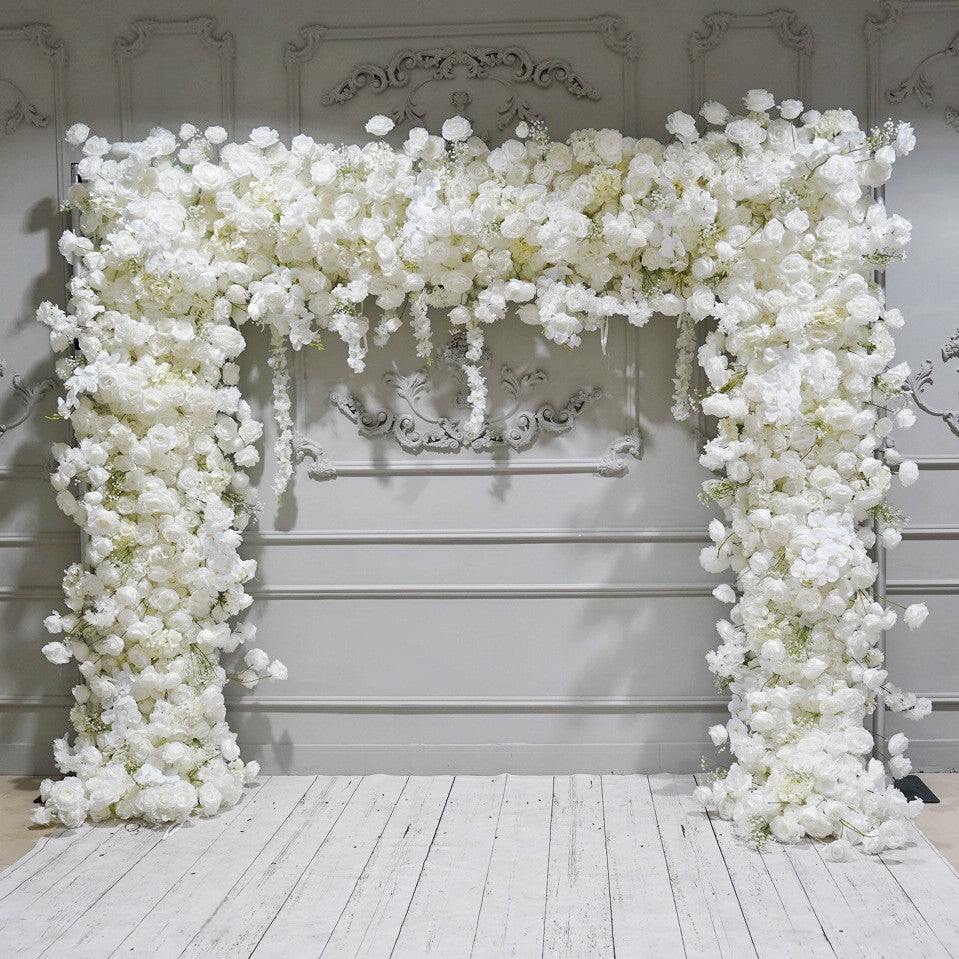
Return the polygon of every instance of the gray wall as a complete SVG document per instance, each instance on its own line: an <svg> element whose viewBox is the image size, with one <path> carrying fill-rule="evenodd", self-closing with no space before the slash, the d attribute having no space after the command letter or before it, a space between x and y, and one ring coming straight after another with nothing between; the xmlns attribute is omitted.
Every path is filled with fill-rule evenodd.
<svg viewBox="0 0 959 959"><path fill-rule="evenodd" d="M40 298L62 299L64 272L55 249L69 158L58 146L65 126L81 119L108 137L144 133L151 125L220 122L242 135L259 123L337 141L362 139L365 118L411 101L431 125L465 106L477 128L497 137L497 113L512 95L546 117L556 137L582 126L610 126L661 138L666 114L710 97L733 103L750 87L763 86L816 107L847 106L871 118L908 117L919 129L919 150L897 169L887 200L916 226L910 259L890 272L890 297L908 316L900 354L916 368L931 360L920 423L899 445L928 471L898 502L913 518L904 544L887 558L890 590L903 603L926 598L933 615L918 638L898 631L889 636L889 662L898 683L935 698L938 712L916 729L913 754L921 769L959 768L959 660L956 647L959 436L943 414L959 407L950 338L956 329L959 297L959 118L959 59L943 56L927 61L926 80L891 102L886 94L959 33L959 2L795 2L792 15L768 14L760 0L742 0L717 19L712 4L613 0L404 4L374 0L353 4L95 0L22 1L0 10L0 111L25 101L37 115L0 133L0 359L0 425L30 417L0 436L0 773L49 770L49 739L64 732L72 668L50 666L41 658L42 618L57 602L60 570L77 556L77 534L57 512L43 471L50 442L67 436L43 390L53 367L44 333L31 317ZM305 454L292 489L278 508L261 478L266 508L245 549L261 563L252 612L265 647L288 663L292 679L232 700L232 716L248 757L263 759L267 771L459 771L695 770L706 753L704 727L726 715L703 662L721 611L696 560L709 514L695 500L701 479L693 436L669 417L673 335L670 322L660 318L640 332L611 328L605 356L596 341L573 353L547 346L525 327L490 336L494 410L507 403L498 372L507 359L517 373L544 370L549 379L522 396L524 409L563 403L580 389L602 389L565 436L542 435L524 452L405 452L392 438L367 438L329 400L331 392L353 393L371 410L404 408L382 374L418 370L411 347L372 357L364 377L348 377L341 345L297 358L298 422ZM462 63L449 79L434 79L421 50L522 47L534 61L565 60L575 81L525 82L498 66L488 79L470 79ZM329 103L323 97L362 63L386 67L401 49L413 51L409 84ZM264 340L254 333L246 357L246 390L269 418ZM450 379L438 365L420 415L453 411ZM642 460L614 452L637 427L644 438Z"/></svg>

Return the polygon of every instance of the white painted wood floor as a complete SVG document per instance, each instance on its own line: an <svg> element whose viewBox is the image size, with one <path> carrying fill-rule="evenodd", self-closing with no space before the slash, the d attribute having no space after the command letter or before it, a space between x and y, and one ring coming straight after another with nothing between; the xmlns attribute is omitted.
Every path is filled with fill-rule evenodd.
<svg viewBox="0 0 959 959"><path fill-rule="evenodd" d="M169 831L109 823L51 834L0 876L0 955L1 959L141 957L385 959L444 959L700 957L849 957L907 959L959 956L959 876L917 830L908 849L842 864L826 863L813 843L787 847L771 843L760 855L737 841L726 823L708 818L691 798L692 776L509 776L491 777L275 777L262 779L233 811Z"/></svg>

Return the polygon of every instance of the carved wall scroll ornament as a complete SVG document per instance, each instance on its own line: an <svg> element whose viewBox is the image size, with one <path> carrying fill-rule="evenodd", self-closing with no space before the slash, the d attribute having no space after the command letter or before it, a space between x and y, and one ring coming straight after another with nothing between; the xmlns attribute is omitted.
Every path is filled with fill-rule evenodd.
<svg viewBox="0 0 959 959"><path fill-rule="evenodd" d="M928 109L934 103L934 86L928 75L929 68L934 64L944 59L952 57L959 57L959 34L956 34L946 47L924 58L909 75L896 86L886 90L885 95L887 101L894 103L901 103L910 96L914 96L921 106Z"/></svg>
<svg viewBox="0 0 959 959"><path fill-rule="evenodd" d="M951 410L945 410L934 408L923 397L930 387L934 385L933 360L926 359L915 373L911 374L907 379L905 385L912 395L918 407L927 414L940 419L946 424L953 434L959 437L959 409ZM943 364L959 358L959 328L941 350L941 357Z"/></svg>
<svg viewBox="0 0 959 959"><path fill-rule="evenodd" d="M0 27L0 44L8 42L26 42L49 63L52 74L53 104L52 113L41 112L37 106L26 97L19 85L5 78L0 79L0 89L13 89L16 101L1 114L5 132L10 135L26 122L38 129L52 125L55 144L57 195L59 204L63 202L68 188L68 169L64 159L63 141L64 137L66 48L63 40L57 38L49 24L34 22L20 26ZM4 55L0 51L0 62L4 62Z"/></svg>
<svg viewBox="0 0 959 959"><path fill-rule="evenodd" d="M429 84L455 80L462 71L466 79L490 80L502 85L507 92L506 100L497 105L497 128L502 131L523 120L532 120L540 117L519 91L518 84L531 84L543 90L558 84L574 97L598 100L601 94L575 71L569 61L557 58L536 59L526 48L514 44L502 47L478 47L456 48L448 46L416 50L402 49L385 65L367 63L356 66L348 77L335 84L322 98L324 105L341 105L351 100L364 88L378 94L388 90L408 87L417 72L428 72L428 76L413 87L405 100L389 114L397 124L422 122L425 112L416 99L418 93ZM450 97L450 103L464 115L471 99L465 91L457 90ZM491 71L504 66L508 71L507 78L498 77Z"/></svg>
<svg viewBox="0 0 959 959"><path fill-rule="evenodd" d="M334 464L326 455L324 449L319 444L298 432L294 434L292 446L294 462L298 464L308 459L314 464L307 468L307 474L312 480L323 481L336 478L337 472Z"/></svg>
<svg viewBox="0 0 959 959"><path fill-rule="evenodd" d="M691 34L687 42L687 53L692 66L693 81L694 113L698 112L706 98L705 65L705 56L721 45L730 29L771 29L783 45L797 54L797 88L799 98L805 101L809 100L809 79L811 60L814 47L814 36L811 28L802 22L794 10L778 9L758 14L738 14L721 11L704 16L700 29Z"/></svg>
<svg viewBox="0 0 959 959"><path fill-rule="evenodd" d="M19 411L15 418L8 422L0 424L0 440L4 437L8 432L24 423L30 416L41 399L56 386L56 380L52 378L47 378L32 384L26 383L21 375L17 374L12 377L12 384ZM0 360L0 379L4 374L4 364Z"/></svg>
<svg viewBox="0 0 959 959"><path fill-rule="evenodd" d="M599 475L607 477L620 477L626 475L629 471L626 457L640 459L642 455L642 438L640 432L638 428L630 433L616 439L608 448L606 452L599 462L596 471Z"/></svg>
<svg viewBox="0 0 959 959"><path fill-rule="evenodd" d="M570 431L585 408L602 396L602 391L597 388L578 390L558 411L552 404L544 404L535 409L523 409L524 399L533 388L547 381L547 374L541 370L520 374L504 363L501 372L501 387L510 398L509 408L498 417L487 420L477 435L471 438L466 434L467 415L443 416L424 408L424 401L430 393L429 379L425 369L406 375L391 373L384 374L383 381L394 389L402 409L382 409L371 413L356 396L333 393L330 398L336 408L358 426L359 433L366 437L392 436L403 450L410 453L429 451L458 452L462 450L487 451L506 448L518 451L529 449L545 434L564 434ZM463 387L457 394L455 404L460 410L468 411L467 393L462 375L454 366L451 373Z"/></svg>
<svg viewBox="0 0 959 959"><path fill-rule="evenodd" d="M959 134L959 111L952 107L947 107L945 111L945 117L948 124Z"/></svg>
<svg viewBox="0 0 959 959"><path fill-rule="evenodd" d="M4 133L8 135L13 133L26 122L35 127L40 128L46 127L50 122L51 116L41 113L38 109L26 96L20 86L4 77L0 77L0 90L13 90L14 97L12 105L5 108L3 114L3 125Z"/></svg>
<svg viewBox="0 0 959 959"><path fill-rule="evenodd" d="M298 40L287 42L283 54L288 80L288 109L291 135L302 131L301 80L304 66L314 60L322 44L370 39L382 40L388 37L410 44L427 36L436 46L420 49L405 47L385 64L359 64L352 73L327 92L323 102L330 106L344 103L365 86L374 92L413 85L416 72L429 71L420 84L455 81L455 67L478 70L473 79L497 79L517 102L501 104L498 126L503 130L519 120L539 117L516 90L527 83L543 89L558 83L573 96L599 99L599 94L562 58L535 59L517 38L532 37L539 44L551 35L598 36L609 50L623 59L623 131L635 134L637 125L635 90L637 86L636 65L639 55L638 38L617 15L601 15L583 19L423 25L417 28L390 26L372 26L360 29L307 25L298 28ZM460 45L475 37L503 37L503 45L471 46ZM508 75L498 78L488 72L495 66L504 67ZM413 89L411 114L422 117ZM401 108L394 121L405 121Z"/></svg>
<svg viewBox="0 0 959 959"><path fill-rule="evenodd" d="M164 20L149 18L138 19L130 24L128 34L115 39L114 55L119 71L121 134L125 137L130 135L132 123L132 61L147 50L155 36L195 36L203 46L217 55L220 61L221 121L232 135L235 124L233 67L236 54L234 38L231 32L221 30L216 18L207 15L184 19Z"/></svg>

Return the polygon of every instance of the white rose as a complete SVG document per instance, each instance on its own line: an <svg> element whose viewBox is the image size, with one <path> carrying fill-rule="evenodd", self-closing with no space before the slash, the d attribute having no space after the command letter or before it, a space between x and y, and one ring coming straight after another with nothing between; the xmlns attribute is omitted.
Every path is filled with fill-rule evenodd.
<svg viewBox="0 0 959 959"><path fill-rule="evenodd" d="M903 733L899 732L890 737L887 744L887 750L890 756L899 756L903 754L908 745L908 739Z"/></svg>
<svg viewBox="0 0 959 959"><path fill-rule="evenodd" d="M780 115L787 120L793 120L797 118L802 114L804 107L802 101L794 99L788 99L781 102L779 106Z"/></svg>
<svg viewBox="0 0 959 959"><path fill-rule="evenodd" d="M446 120L442 126L442 135L444 139L450 142L466 141L472 134L472 127L468 120L460 116L456 116Z"/></svg>
<svg viewBox="0 0 959 959"><path fill-rule="evenodd" d="M919 469L916 463L910 460L906 460L899 464L898 471L899 479L903 486L907 487L915 483L919 475Z"/></svg>
<svg viewBox="0 0 959 959"><path fill-rule="evenodd" d="M249 142L260 149L265 149L279 141L279 135L277 131L266 126L262 126L253 129L250 134L249 138Z"/></svg>
<svg viewBox="0 0 959 959"><path fill-rule="evenodd" d="M762 89L753 89L748 91L743 100L746 109L752 112L763 112L772 108L775 104L775 97L769 92Z"/></svg>
<svg viewBox="0 0 959 959"><path fill-rule="evenodd" d="M700 111L700 115L709 123L713 125L717 125L725 123L729 117L729 111L724 105L716 101L705 101Z"/></svg>
<svg viewBox="0 0 959 959"><path fill-rule="evenodd" d="M694 118L683 111L675 111L667 116L666 131L682 140L691 141L697 139L698 135Z"/></svg>
<svg viewBox="0 0 959 959"><path fill-rule="evenodd" d="M395 124L393 120L384 115L375 115L368 120L365 126L365 130L372 135L379 137L385 136L394 128Z"/></svg>
<svg viewBox="0 0 959 959"><path fill-rule="evenodd" d="M66 142L72 146L78 146L85 142L90 135L90 130L89 126L83 123L75 123L68 128L64 138Z"/></svg>
<svg viewBox="0 0 959 959"><path fill-rule="evenodd" d="M270 678L278 681L282 681L288 679L288 669L283 663L278 660L275 660L270 663L267 671Z"/></svg>
<svg viewBox="0 0 959 959"><path fill-rule="evenodd" d="M903 617L904 621L909 628L914 630L919 628L928 616L928 609L925 603L910 604L906 609Z"/></svg>
<svg viewBox="0 0 959 959"><path fill-rule="evenodd" d="M828 861L837 862L844 862L852 858L853 852L853 848L849 841L844 839L838 839L824 845L824 856Z"/></svg>
<svg viewBox="0 0 959 959"><path fill-rule="evenodd" d="M219 145L225 142L228 136L227 130L220 126L210 126L205 129L204 134L205 138L213 145Z"/></svg>
<svg viewBox="0 0 959 959"><path fill-rule="evenodd" d="M718 747L724 745L728 740L728 731L725 725L718 724L709 727L708 733L714 745Z"/></svg>
<svg viewBox="0 0 959 959"><path fill-rule="evenodd" d="M51 642L44 645L41 650L44 656L52 663L61 665L69 662L72 657L71 651L64 643L58 642Z"/></svg>
<svg viewBox="0 0 959 959"><path fill-rule="evenodd" d="M737 144L746 150L753 150L762 143L766 135L764 128L754 121L749 119L737 119L727 124L725 129L727 138L732 142Z"/></svg>
<svg viewBox="0 0 959 959"><path fill-rule="evenodd" d="M246 652L244 659L246 663L249 667L257 672L262 672L267 669L270 661L267 653L257 647Z"/></svg>

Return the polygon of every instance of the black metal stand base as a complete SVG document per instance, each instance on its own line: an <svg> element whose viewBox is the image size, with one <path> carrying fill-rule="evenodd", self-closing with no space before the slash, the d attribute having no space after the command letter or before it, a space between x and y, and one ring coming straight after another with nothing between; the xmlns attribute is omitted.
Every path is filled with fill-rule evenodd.
<svg viewBox="0 0 959 959"><path fill-rule="evenodd" d="M894 781L894 786L909 800L917 798L928 804L935 804L941 802L938 798L919 776L913 775L909 775L900 779Z"/></svg>

